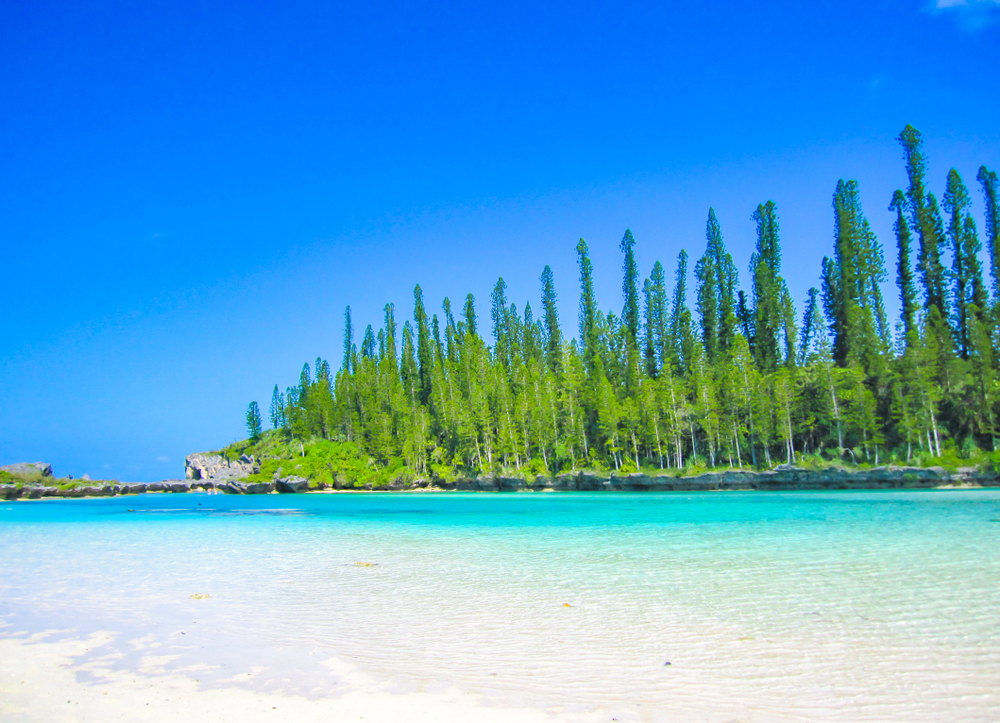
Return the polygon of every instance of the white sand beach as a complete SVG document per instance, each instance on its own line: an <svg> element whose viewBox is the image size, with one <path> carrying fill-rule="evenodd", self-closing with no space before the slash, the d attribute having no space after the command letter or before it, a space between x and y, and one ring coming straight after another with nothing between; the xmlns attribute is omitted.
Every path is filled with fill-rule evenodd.
<svg viewBox="0 0 1000 723"><path fill-rule="evenodd" d="M386 693L360 673L346 672L355 689L336 697L313 698L277 693L260 693L240 687L202 689L197 678L175 673L161 673L157 655L146 656L139 672L115 671L98 657L89 656L89 662L77 665L73 659L107 645L115 636L104 632L71 639L55 632L38 635L0 639L0 721L183 721L187 723L281 721L364 721L368 723L445 723L467 721L498 723L509 721L596 721L608 718L598 714L565 716L559 710L505 709L478 706L478 698L453 688L444 693Z"/></svg>

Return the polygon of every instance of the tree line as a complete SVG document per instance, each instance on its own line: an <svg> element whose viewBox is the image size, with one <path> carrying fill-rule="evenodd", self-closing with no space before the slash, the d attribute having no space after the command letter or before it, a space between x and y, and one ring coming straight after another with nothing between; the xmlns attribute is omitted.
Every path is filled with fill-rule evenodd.
<svg viewBox="0 0 1000 723"><path fill-rule="evenodd" d="M540 314L511 303L502 277L492 290L488 323L477 315L476 299L469 293L460 308L444 298L440 313L429 313L419 284L414 290L412 319L398 327L394 305L386 304L381 328L366 327L358 346L349 306L344 313L343 357L336 370L324 359L303 366L298 384L272 393L269 422L285 439L348 441L372 470L408 470L417 475L472 474L502 470L536 474L588 467L619 470L762 466L820 458L873 464L996 450L1000 303L1000 186L995 172L981 166L977 178L985 204L989 288L980 261L982 243L971 211L972 197L956 169L949 171L941 201L928 189L922 135L909 125L899 134L909 185L893 194L887 210L894 214L900 318L890 325L881 288L889 280L883 250L862 208L857 180L838 181L833 197L834 244L799 315L781 273L780 227L776 204L767 200L752 213L758 238L749 265L749 289L743 290L713 208L708 210L705 250L693 267L694 311L688 305L689 256L681 250L670 289L665 267L657 260L647 278L640 279L631 230L621 239L623 305L620 314L598 308L589 248L582 238L576 246L580 300L575 339L563 331L552 268L545 266L540 277ZM263 433L256 401L247 409L247 428L254 441Z"/></svg>

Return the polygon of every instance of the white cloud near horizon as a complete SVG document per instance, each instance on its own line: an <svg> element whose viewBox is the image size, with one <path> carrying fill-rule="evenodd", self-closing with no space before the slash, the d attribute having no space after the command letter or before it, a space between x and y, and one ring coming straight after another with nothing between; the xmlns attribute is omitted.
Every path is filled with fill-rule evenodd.
<svg viewBox="0 0 1000 723"><path fill-rule="evenodd" d="M156 462L167 462L169 461L169 457L165 456L160 456L156 457Z"/></svg>
<svg viewBox="0 0 1000 723"><path fill-rule="evenodd" d="M1000 21L1000 0L933 0L932 5L927 9L933 14L946 14L954 19L961 28L970 31L976 31Z"/></svg>

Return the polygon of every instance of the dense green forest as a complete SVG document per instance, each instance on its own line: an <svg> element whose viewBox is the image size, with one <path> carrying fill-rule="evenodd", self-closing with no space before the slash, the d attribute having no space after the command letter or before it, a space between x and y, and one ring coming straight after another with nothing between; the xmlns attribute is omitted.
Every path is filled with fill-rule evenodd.
<svg viewBox="0 0 1000 723"><path fill-rule="evenodd" d="M268 415L274 431L264 432L257 403L246 411L250 440L239 447L265 455L314 457L303 469L318 475L318 466L361 483L404 475L445 478L498 471L531 475L583 468L627 471L829 463L870 464L973 458L996 450L1000 297L1000 186L995 172L981 166L977 178L985 204L985 237L991 284L987 287L980 258L982 243L971 212L972 196L956 170L949 171L941 200L928 190L921 134L909 125L899 134L909 185L885 201L895 218L896 284L902 313L894 326L887 317L882 288L889 280L882 247L862 210L857 181L838 181L833 197L834 241L819 270L820 282L797 311L782 275L778 212L771 200L753 212L758 237L749 267L749 289L738 289L738 273L713 210L708 211L705 250L693 267L693 311L688 304L689 256L681 250L670 289L666 268L657 260L647 279L640 279L630 230L622 238L624 304L620 313L599 310L593 287L593 266L584 239L577 244L580 301L576 337L571 339L557 313L555 281L548 265L541 272L540 314L509 302L502 277L491 292L489 322L479 316L472 293L459 306L444 298L440 313L429 313L420 286L414 289L413 318L398 326L394 305L386 304L381 329L366 328L357 345L349 306L346 310L342 360L336 370L324 359L303 367L298 385L273 391Z"/></svg>

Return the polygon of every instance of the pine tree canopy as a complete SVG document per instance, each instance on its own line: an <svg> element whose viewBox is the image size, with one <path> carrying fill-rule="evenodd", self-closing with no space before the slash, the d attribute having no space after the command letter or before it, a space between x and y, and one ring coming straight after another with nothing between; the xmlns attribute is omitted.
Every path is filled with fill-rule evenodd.
<svg viewBox="0 0 1000 723"><path fill-rule="evenodd" d="M336 371L322 358L303 366L297 385L272 391L268 417L275 431L264 433L255 401L245 414L251 440L277 438L292 441L342 445L356 479L493 473L550 474L579 469L660 470L706 467L764 467L806 459L871 464L937 459L973 449L994 450L1000 401L996 299L1000 296L1000 185L995 172L981 166L977 177L985 204L984 237L993 291L991 302L980 258L983 246L972 212L975 201L955 168L942 180L940 205L930 187L921 133L908 125L900 134L908 185L894 193L887 208L893 214L896 255L895 282L902 306L895 340L884 304L883 285L888 283L884 250L863 210L858 181L841 178L832 195L832 237L799 313L782 275L780 228L776 203L768 199L753 211L756 240L743 290L714 209L708 209L704 248L689 279L689 254L678 251L672 291L659 260L640 284L635 237L628 229L617 246L622 254L622 313L598 307L589 247L581 237L575 248L579 274L578 329L574 339L561 330L553 271L547 264L540 274L540 300L514 303L503 278L498 279L488 300L492 337L480 331L474 295L468 293L460 311L445 297L439 314L428 314L420 285L413 289L413 313L398 335L394 304L386 304L379 329L367 324L358 352L350 307L344 311L343 361Z"/></svg>

